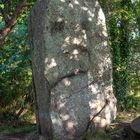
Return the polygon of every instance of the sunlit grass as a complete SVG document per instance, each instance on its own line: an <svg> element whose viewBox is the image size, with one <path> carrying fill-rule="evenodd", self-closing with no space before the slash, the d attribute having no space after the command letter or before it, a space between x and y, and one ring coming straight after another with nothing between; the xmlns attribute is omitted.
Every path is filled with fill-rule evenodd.
<svg viewBox="0 0 140 140"><path fill-rule="evenodd" d="M139 112L134 110L128 110L130 111L126 111L118 112L117 115L116 121L123 122L128 122L132 121L132 120L140 115L140 110Z"/></svg>
<svg viewBox="0 0 140 140"><path fill-rule="evenodd" d="M134 92L135 91L130 91L128 94L129 97L127 101L127 107L128 107L127 109L123 111L119 111L117 112L117 116L116 121L127 122L128 120L128 122L132 121L132 120L140 115L140 91Z"/></svg>

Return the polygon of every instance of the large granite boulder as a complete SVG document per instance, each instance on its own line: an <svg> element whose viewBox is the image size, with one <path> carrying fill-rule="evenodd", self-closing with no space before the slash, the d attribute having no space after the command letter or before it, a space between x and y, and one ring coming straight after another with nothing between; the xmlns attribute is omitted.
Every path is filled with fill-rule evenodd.
<svg viewBox="0 0 140 140"><path fill-rule="evenodd" d="M31 13L30 20L30 37L32 49L32 55L33 73L36 91L37 109L37 120L40 125L42 133L45 133L42 128L52 129L54 137L59 140L80 140L90 128L96 129L98 127L103 127L109 124L116 116L116 100L113 94L112 87L112 69L110 52L108 44L108 38L107 34L104 14L97 0L50 0L49 2L46 0L40 0L34 7ZM47 100L48 94L50 100ZM47 106L47 101L50 103ZM46 121L49 115L48 121Z"/></svg>

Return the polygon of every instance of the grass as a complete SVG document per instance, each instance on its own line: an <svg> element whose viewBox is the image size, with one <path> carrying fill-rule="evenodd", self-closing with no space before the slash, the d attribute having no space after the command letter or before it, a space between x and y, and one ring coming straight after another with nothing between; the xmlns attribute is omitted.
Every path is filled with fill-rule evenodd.
<svg viewBox="0 0 140 140"><path fill-rule="evenodd" d="M1 125L0 126L0 136L8 135L16 133L28 133L34 131L35 131L35 124L23 124L19 126L16 126L7 124L3 124Z"/></svg>
<svg viewBox="0 0 140 140"><path fill-rule="evenodd" d="M129 122L136 118L136 117L140 116L140 112L139 112L135 110L128 110L130 111L126 111L118 112L117 115L116 121L121 122Z"/></svg>
<svg viewBox="0 0 140 140"><path fill-rule="evenodd" d="M35 124L35 117L33 113L28 112L26 113L25 114L21 116L21 120L23 121L6 121L2 123L0 121L0 136L11 135L9 134L20 133L27 133L32 132L36 130L35 126L34 122ZM140 110L139 112L140 104L138 108L134 110L135 109L130 109L127 111L118 111L117 113L117 117L114 124L110 126L109 130L112 131L114 131L120 128L120 122L128 123L132 121L132 120L138 116L140 116Z"/></svg>

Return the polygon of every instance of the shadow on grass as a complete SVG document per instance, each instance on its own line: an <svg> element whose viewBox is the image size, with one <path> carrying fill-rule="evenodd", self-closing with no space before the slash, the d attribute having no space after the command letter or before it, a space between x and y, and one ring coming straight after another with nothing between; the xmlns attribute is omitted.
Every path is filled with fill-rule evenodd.
<svg viewBox="0 0 140 140"><path fill-rule="evenodd" d="M34 124L29 123L25 122L12 122L8 123L0 123L0 136L11 135L11 134L24 133L22 134L26 133L24 134L32 132L36 130L36 125Z"/></svg>

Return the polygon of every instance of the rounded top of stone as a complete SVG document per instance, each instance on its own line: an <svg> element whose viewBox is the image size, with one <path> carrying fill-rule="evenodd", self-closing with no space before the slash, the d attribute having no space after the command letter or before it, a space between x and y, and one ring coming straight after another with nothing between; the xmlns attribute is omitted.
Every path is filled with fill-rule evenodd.
<svg viewBox="0 0 140 140"><path fill-rule="evenodd" d="M132 130L137 133L140 134L140 116L136 118L131 122L131 124L130 125Z"/></svg>

